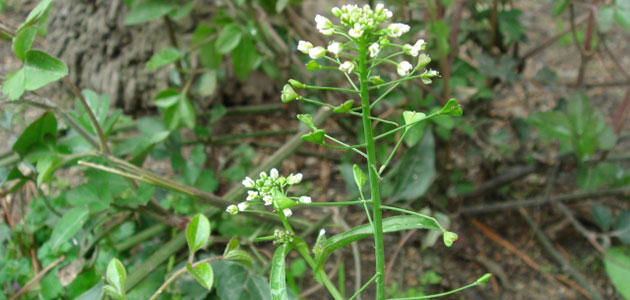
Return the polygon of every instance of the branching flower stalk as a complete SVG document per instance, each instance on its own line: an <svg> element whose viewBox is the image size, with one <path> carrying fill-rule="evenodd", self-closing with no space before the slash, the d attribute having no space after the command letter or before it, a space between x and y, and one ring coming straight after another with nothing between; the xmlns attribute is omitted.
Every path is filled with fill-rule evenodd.
<svg viewBox="0 0 630 300"><path fill-rule="evenodd" d="M425 68L432 60L423 52L427 44L421 38L413 44L398 44L389 40L399 38L410 30L410 26L402 23L388 23L393 13L379 3L373 10L368 4L361 8L356 5L346 5L332 8L332 14L339 18L340 25L336 25L324 16L317 15L315 20L318 31L327 36L339 36L341 40L334 40L327 46L316 46L307 41L299 41L296 49L312 59L306 64L308 71L323 70L340 71L347 80L350 87L327 87L308 85L292 79L283 87L281 101L286 103L297 100L330 108L336 113L361 117L365 144L351 145L329 135L322 129L316 127L310 114L301 114L296 117L312 131L302 136L303 140L333 148L351 151L365 158L367 165L367 175L355 164L353 168L354 178L360 193L360 200L341 203L330 202L325 205L362 205L367 213L369 224L360 226L326 240L323 232L313 248L314 259L305 243L296 236L287 219L292 215L291 207L314 206L309 196L290 196L290 188L302 181L302 174L292 174L286 177L280 175L275 168L268 173L262 172L259 179L246 178L242 183L249 190L246 201L228 207L227 211L232 214L243 212L261 212L256 210L248 210L253 206L270 206L282 221L285 230L277 230L273 236L260 238L259 240L271 240L280 245L272 263L272 299L283 299L282 284L277 279L285 273L273 271L284 266L275 259L284 259L285 251L296 249L314 270L316 279L326 287L334 299L344 299L323 270L322 266L328 254L339 247L364 237L366 232L374 237L376 273L355 295L376 281L376 300L386 300L385 287L384 221L381 209L393 210L414 218L394 217L387 220L387 232L416 228L436 229L442 231L444 244L449 247L457 238L457 234L445 230L434 218L400 208L381 205L380 176L387 166L411 127L438 115L461 115L462 111L456 100L452 99L440 110L430 115L414 111L406 111L402 114L403 124L371 116L371 110L402 82L418 78L428 85L432 78L439 76L438 72ZM359 96L360 105L354 106L355 98L336 105L303 97L294 89L337 91ZM375 152L375 141L399 131L403 132L385 161L380 167ZM392 125L396 128L375 137L372 121ZM377 73L381 65L392 65L396 71L394 75L387 72ZM370 198L366 199L361 191L369 180ZM379 95L371 102L371 93ZM419 224L426 221L432 225L426 226Z"/></svg>

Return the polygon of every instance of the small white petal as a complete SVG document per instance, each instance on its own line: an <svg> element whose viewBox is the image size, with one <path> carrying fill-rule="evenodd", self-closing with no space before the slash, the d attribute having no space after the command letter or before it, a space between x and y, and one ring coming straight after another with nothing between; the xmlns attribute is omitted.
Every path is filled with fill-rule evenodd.
<svg viewBox="0 0 630 300"><path fill-rule="evenodd" d="M355 64L350 61L346 61L339 66L339 70L346 73L350 73L354 70Z"/></svg>
<svg viewBox="0 0 630 300"><path fill-rule="evenodd" d="M292 213L291 209L287 208L284 208L286 209L282 209L284 210L282 211L285 217L289 217L293 214Z"/></svg>
<svg viewBox="0 0 630 300"><path fill-rule="evenodd" d="M308 54L309 50L314 47L313 46L311 42L300 40L298 43L298 48L297 46L298 51L299 51L305 54Z"/></svg>
<svg viewBox="0 0 630 300"><path fill-rule="evenodd" d="M277 179L279 177L279 173L277 169L275 168L274 168L270 170L270 177L273 179Z"/></svg>
<svg viewBox="0 0 630 300"><path fill-rule="evenodd" d="M343 47L341 43L337 42L332 42L327 48L327 50L337 56L340 54L343 49Z"/></svg>
<svg viewBox="0 0 630 300"><path fill-rule="evenodd" d="M409 74L409 73L413 68L413 67L409 62L405 61L404 61L399 64L398 63L397 72L400 76L405 76Z"/></svg>
<svg viewBox="0 0 630 300"><path fill-rule="evenodd" d="M307 196L302 196L299 198L299 202L302 203L303 203L307 204L312 202L312 201L311 197Z"/></svg>
<svg viewBox="0 0 630 300"><path fill-rule="evenodd" d="M317 47L316 47L309 49L308 53L310 58L313 59L318 59L324 57L326 53L326 49L320 46L319 46Z"/></svg>
<svg viewBox="0 0 630 300"><path fill-rule="evenodd" d="M238 204L237 207L239 211L243 211L247 209L249 207L249 203L247 202L242 202Z"/></svg>
<svg viewBox="0 0 630 300"><path fill-rule="evenodd" d="M226 209L227 212L231 214L237 214L239 211L238 207L235 205L229 205Z"/></svg>
<svg viewBox="0 0 630 300"><path fill-rule="evenodd" d="M370 57L372 58L376 57L380 51L380 45L377 43L373 43L373 44L369 46L368 51L369 49Z"/></svg>

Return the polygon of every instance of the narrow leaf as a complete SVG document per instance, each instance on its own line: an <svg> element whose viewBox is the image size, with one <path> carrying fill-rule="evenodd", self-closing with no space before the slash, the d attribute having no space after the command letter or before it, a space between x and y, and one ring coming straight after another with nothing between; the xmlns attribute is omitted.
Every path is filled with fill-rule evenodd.
<svg viewBox="0 0 630 300"><path fill-rule="evenodd" d="M87 219L89 215L89 210L83 207L76 207L66 212L58 223L57 223L52 232L50 240L50 247L53 252L60 246L73 236L74 236L79 229L80 229Z"/></svg>
<svg viewBox="0 0 630 300"><path fill-rule="evenodd" d="M187 127L192 128L194 127L196 122L196 118L195 111L191 103L187 98L183 96L180 100L179 103L178 112L183 122Z"/></svg>
<svg viewBox="0 0 630 300"><path fill-rule="evenodd" d="M41 0L36 7L31 10L24 23L19 27L18 31L19 31L23 28L32 24L38 21L40 17L42 17L46 12L50 6L53 1L54 0Z"/></svg>
<svg viewBox="0 0 630 300"><path fill-rule="evenodd" d="M354 164L353 167L353 171L354 179L359 191L361 191L363 186L367 180L367 176L366 175L361 169L358 165Z"/></svg>
<svg viewBox="0 0 630 300"><path fill-rule="evenodd" d="M22 61L25 61L26 57L26 52L31 49L32 44L35 39L37 31L37 26L32 25L23 28L19 30L16 36L13 41L12 47L15 55Z"/></svg>
<svg viewBox="0 0 630 300"><path fill-rule="evenodd" d="M321 267L330 253L339 248L364 238L371 237L373 234L373 227L369 224L363 224L365 225L358 226L340 234L331 237L325 240L321 245L321 253L317 258L317 269ZM427 216L407 215L387 218L383 220L383 232L388 233L406 230L417 229L424 229L441 230L440 226L435 219Z"/></svg>
<svg viewBox="0 0 630 300"><path fill-rule="evenodd" d="M271 292L272 300L288 300L287 288L286 284L285 261L286 255L289 248L287 244L283 244L277 248L274 254L272 259L272 263L270 281L270 288Z"/></svg>

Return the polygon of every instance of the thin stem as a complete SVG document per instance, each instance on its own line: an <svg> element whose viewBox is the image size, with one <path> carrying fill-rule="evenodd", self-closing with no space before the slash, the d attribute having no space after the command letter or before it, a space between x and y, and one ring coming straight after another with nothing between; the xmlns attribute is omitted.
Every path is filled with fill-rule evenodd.
<svg viewBox="0 0 630 300"><path fill-rule="evenodd" d="M428 299L441 297L453 294L458 292L475 286L480 285L480 283L476 282L464 286L450 291L449 291L437 294L422 296L415 297L401 298L397 298L387 299L390 300L411 300Z"/></svg>
<svg viewBox="0 0 630 300"><path fill-rule="evenodd" d="M420 74L420 75L409 76L399 79L395 80L385 83L369 87L370 90L377 89L381 87L387 86L393 84L403 82L409 80L421 78L425 77L424 76Z"/></svg>
<svg viewBox="0 0 630 300"><path fill-rule="evenodd" d="M373 120L384 123L392 125L398 127L399 125L399 124L393 121L388 120L376 117L370 117L371 120ZM362 114L356 112L350 111L349 114L355 116L362 117Z"/></svg>
<svg viewBox="0 0 630 300"><path fill-rule="evenodd" d="M378 174L379 172L379 176L383 173L385 169L390 162L393 157L397 151L397 150L406 136L409 131L407 130L405 130L400 138L397 142L394 148L384 163L380 168Z"/></svg>
<svg viewBox="0 0 630 300"><path fill-rule="evenodd" d="M406 124L402 126L379 135L375 137L374 138L375 141L386 137L392 134L404 129L415 125L439 114L439 112L435 112L421 119L411 123Z"/></svg>
<svg viewBox="0 0 630 300"><path fill-rule="evenodd" d="M350 146L345 143L334 138L326 134L325 137L345 147L340 149L349 149L362 156L367 159L367 155L361 151L355 148L362 147L363 145ZM335 146L324 144L324 146L335 148L337 148Z"/></svg>
<svg viewBox="0 0 630 300"><path fill-rule="evenodd" d="M386 91L382 94L374 101L372 103L370 107L373 108L383 99L393 90L400 85L401 82L397 82Z"/></svg>
<svg viewBox="0 0 630 300"><path fill-rule="evenodd" d="M309 85L305 85L305 89L325 90L335 91L339 91L344 92L358 94L359 92L359 91L351 89L340 88L334 87L325 87Z"/></svg>
<svg viewBox="0 0 630 300"><path fill-rule="evenodd" d="M346 300L337 289L337 288L322 268L320 268L314 275L317 280L325 286L331 295L336 300ZM295 248L307 262L312 269L316 269L316 264L308 251L308 247L306 250L302 247L297 247Z"/></svg>
<svg viewBox="0 0 630 300"><path fill-rule="evenodd" d="M363 291L375 280L379 277L379 276L378 272L377 274L374 274L372 278L365 283L362 287L353 294L348 300L352 300L354 299Z"/></svg>
<svg viewBox="0 0 630 300"><path fill-rule="evenodd" d="M353 205L362 204L366 202L372 202L369 200L359 200L355 201L351 201L331 202L322 202L304 203L300 203L296 206L302 207L306 207L327 206L346 206Z"/></svg>
<svg viewBox="0 0 630 300"><path fill-rule="evenodd" d="M185 272L186 272L188 267L184 266L170 276L151 297L149 300L154 300L158 298L162 293L171 283ZM200 264L224 259L224 257L222 256L215 256L217 257L212 257L201 260L193 264L192 263L193 268Z"/></svg>
<svg viewBox="0 0 630 300"><path fill-rule="evenodd" d="M374 227L376 274L378 274L376 290L376 299L382 300L386 298L385 287L385 280L384 276L385 272L384 244L380 193L379 178L375 169L376 163L375 146L372 125L370 119L370 100L367 73L368 75L367 64L367 55L368 41L364 39L360 42L359 53L359 68L361 92L362 112L362 118L364 130L364 136L366 143L367 160L369 173L369 179L372 203L372 208Z"/></svg>
<svg viewBox="0 0 630 300"><path fill-rule="evenodd" d="M77 86L70 81L67 77L63 77L62 81L72 92L76 97L78 97L81 103L84 107L93 126L99 138L100 148L101 152L108 154L110 152L108 147L106 138L102 129L90 107L85 98L79 90Z"/></svg>
<svg viewBox="0 0 630 300"><path fill-rule="evenodd" d="M11 297L10 296L9 300L14 300L19 298L31 289L32 286L36 284L52 269L65 260L65 256L61 256L50 264L45 268L41 271L26 284L15 294Z"/></svg>

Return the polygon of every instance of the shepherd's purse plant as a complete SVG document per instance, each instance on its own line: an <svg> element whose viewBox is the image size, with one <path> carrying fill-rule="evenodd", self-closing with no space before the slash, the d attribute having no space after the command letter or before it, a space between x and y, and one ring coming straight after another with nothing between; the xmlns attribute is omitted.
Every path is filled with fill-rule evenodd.
<svg viewBox="0 0 630 300"><path fill-rule="evenodd" d="M258 179L245 178L242 183L249 191L245 201L228 207L227 211L231 214L242 212L256 212L269 213L256 208L269 206L282 222L284 230L277 229L273 235L256 240L272 240L278 247L273 256L270 284L273 299L288 299L285 271L285 259L290 250L296 249L313 269L315 278L326 287L331 296L337 300L346 299L323 271L323 267L329 254L340 247L364 238L373 237L376 272L350 299L354 298L374 282L376 286L376 299L386 300L384 234L403 230L416 229L438 230L442 232L444 244L449 248L458 238L457 234L446 230L434 218L412 211L382 204L380 189L381 177L411 127L439 115L459 116L463 113L456 99L450 99L440 110L428 115L422 112L408 111L402 113L402 124L372 116L371 112L379 102L403 82L419 78L426 85L439 75L437 71L425 68L432 61L424 51L427 43L421 38L412 44L395 42L411 29L409 25L400 23L390 23L392 12L379 3L375 8L368 6L347 5L332 8L332 14L340 20L338 25L320 14L315 17L316 27L321 34L335 38L326 47L300 40L296 49L311 58L306 66L309 71L324 70L343 73L349 84L348 88L308 85L292 79L283 88L281 102L301 101L329 108L338 113L362 118L364 144L350 145L328 134L322 129L316 127L310 114L301 114L296 117L312 131L302 136L303 140L334 148L352 151L366 160L367 176L358 164L353 166L353 175L361 197L357 201L312 203L308 195L290 195L290 188L302 181L302 174L291 174L287 177L281 176L277 169L261 173ZM322 229L312 252L303 239L297 236L288 220L294 207L324 206L326 205L342 206L349 205L362 205L370 222L329 238ZM358 106L352 98L337 106L303 96L309 90L325 90L343 92L359 99ZM400 133L398 139L390 153L381 165L376 161L375 144L396 133ZM404 299L420 299L445 295L486 282L491 275L487 274L467 286L441 294ZM395 128L376 136L372 124L386 123ZM382 217L383 210L392 210L402 215L386 218ZM364 186L369 181L369 197L363 194ZM395 69L395 77L390 77L389 69ZM306 90L302 94L295 90Z"/></svg>

